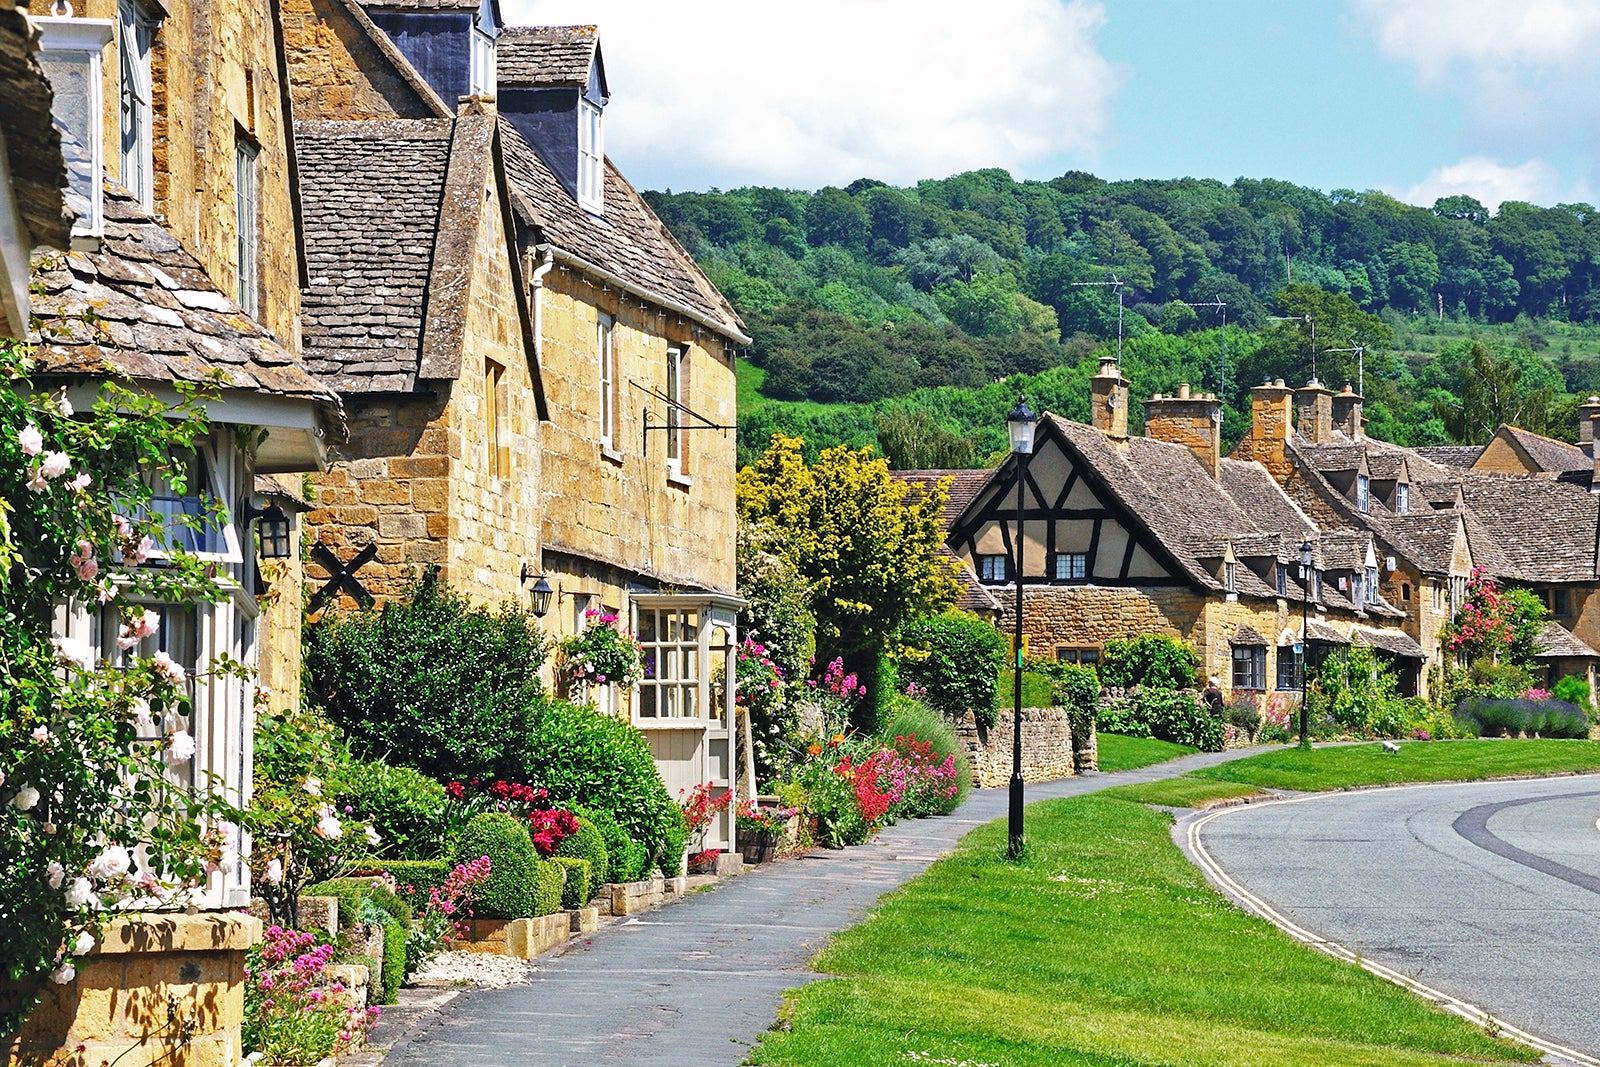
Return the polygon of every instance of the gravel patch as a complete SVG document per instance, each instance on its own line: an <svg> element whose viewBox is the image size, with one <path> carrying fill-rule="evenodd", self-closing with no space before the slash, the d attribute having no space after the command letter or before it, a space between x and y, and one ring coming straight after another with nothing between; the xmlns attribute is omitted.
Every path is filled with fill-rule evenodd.
<svg viewBox="0 0 1600 1067"><path fill-rule="evenodd" d="M529 983L532 966L530 962L495 954L460 951L450 951L438 956L412 978L412 982L419 985L444 985L467 984L482 988L498 989Z"/></svg>

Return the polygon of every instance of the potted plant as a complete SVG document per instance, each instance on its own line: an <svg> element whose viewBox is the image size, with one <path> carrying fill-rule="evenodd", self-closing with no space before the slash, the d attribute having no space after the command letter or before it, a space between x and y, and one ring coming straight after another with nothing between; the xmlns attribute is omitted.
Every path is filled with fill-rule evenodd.
<svg viewBox="0 0 1600 1067"><path fill-rule="evenodd" d="M643 661L642 648L638 641L620 628L616 614L598 612L592 609L586 612L586 628L583 632L564 639L558 647L558 673L567 690L573 691L593 685L615 684L627 690L643 678Z"/></svg>
<svg viewBox="0 0 1600 1067"><path fill-rule="evenodd" d="M736 811L736 822L742 854L746 863L757 864L768 862L776 856L786 838L789 823L797 813L797 809L762 805L753 800L741 802Z"/></svg>

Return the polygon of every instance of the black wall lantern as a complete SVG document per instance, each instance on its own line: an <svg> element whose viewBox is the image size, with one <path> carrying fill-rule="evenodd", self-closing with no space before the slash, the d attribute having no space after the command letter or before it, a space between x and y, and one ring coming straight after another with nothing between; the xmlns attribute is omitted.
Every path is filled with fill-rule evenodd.
<svg viewBox="0 0 1600 1067"><path fill-rule="evenodd" d="M544 574L539 574L535 583L530 592L531 607L535 616L542 619L548 612L554 591ZM528 564L523 562L520 574L520 583L525 584L534 576Z"/></svg>
<svg viewBox="0 0 1600 1067"><path fill-rule="evenodd" d="M263 509L250 508L247 518L256 522L261 559L290 559L294 554L291 533L291 520L280 505L274 503Z"/></svg>

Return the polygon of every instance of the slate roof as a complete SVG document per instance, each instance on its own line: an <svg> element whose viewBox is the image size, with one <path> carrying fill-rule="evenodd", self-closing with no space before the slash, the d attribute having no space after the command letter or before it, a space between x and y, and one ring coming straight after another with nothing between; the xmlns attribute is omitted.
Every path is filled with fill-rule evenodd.
<svg viewBox="0 0 1600 1067"><path fill-rule="evenodd" d="M1306 623L1305 633L1308 641L1344 645L1350 643L1349 639L1332 627L1315 619L1309 619Z"/></svg>
<svg viewBox="0 0 1600 1067"><path fill-rule="evenodd" d="M1468 468L1474 464L1482 451L1481 446L1453 446L1426 446L1413 449L1416 454L1433 463L1448 467Z"/></svg>
<svg viewBox="0 0 1600 1067"><path fill-rule="evenodd" d="M509 122L501 118L501 134L507 173L524 195L542 243L553 245L558 258L581 271L591 266L631 283L649 296L688 308L740 345L749 342L737 313L611 162L606 160L604 215L593 216L584 210Z"/></svg>
<svg viewBox="0 0 1600 1067"><path fill-rule="evenodd" d="M587 86L598 43L598 31L595 25L571 26L508 27L498 40L496 59L496 79L498 84L510 87L572 87L581 89Z"/></svg>
<svg viewBox="0 0 1600 1067"><path fill-rule="evenodd" d="M1515 442L1541 472L1549 474L1592 472L1594 465L1593 460L1579 447L1506 424L1497 431L1497 436L1501 435Z"/></svg>
<svg viewBox="0 0 1600 1067"><path fill-rule="evenodd" d="M948 498L940 516L941 525L946 529L982 489L994 473L993 469L957 469L902 471L891 471L891 477L925 491L944 478L951 479Z"/></svg>
<svg viewBox="0 0 1600 1067"><path fill-rule="evenodd" d="M408 391L414 387L420 363L427 291L448 165L453 124L449 120L403 119L386 121L300 122L294 128L299 149L309 286L303 293L302 334L307 365L343 392Z"/></svg>
<svg viewBox="0 0 1600 1067"><path fill-rule="evenodd" d="M1358 627L1353 629L1351 644L1372 647L1399 657L1423 660L1427 658L1423 649L1412 637L1400 630L1370 630Z"/></svg>
<svg viewBox="0 0 1600 1067"><path fill-rule="evenodd" d="M1241 624L1235 631L1229 643L1236 646L1266 646L1270 643L1256 630L1248 624Z"/></svg>
<svg viewBox="0 0 1600 1067"><path fill-rule="evenodd" d="M1535 654L1535 658L1553 659L1558 658L1589 658L1600 659L1600 653L1578 638L1572 632L1556 622L1547 622L1535 640L1541 650Z"/></svg>
<svg viewBox="0 0 1600 1067"><path fill-rule="evenodd" d="M359 0L364 8L375 8L381 10L459 12L476 13L480 5L479 0ZM493 0L496 21L499 21L498 0Z"/></svg>
<svg viewBox="0 0 1600 1067"><path fill-rule="evenodd" d="M101 375L112 371L146 382L214 381L221 387L303 399L336 407L337 399L325 384L310 376L292 351L215 286L201 263L121 186L107 182L104 199L105 232L99 251L62 253L43 260L35 270L33 311L41 323L33 336L39 369L47 375Z"/></svg>
<svg viewBox="0 0 1600 1067"><path fill-rule="evenodd" d="M32 244L65 249L69 243L70 222L65 215L62 189L67 180L59 133L51 117L52 91L35 57L32 31L25 16L8 3L0 11L0 98L6 103L0 114L10 181L18 209Z"/></svg>
<svg viewBox="0 0 1600 1067"><path fill-rule="evenodd" d="M957 556L946 547L941 546L941 554L956 564L956 579L959 591L955 604L957 608L982 614L998 613L1003 609L1000 601L979 579L969 563Z"/></svg>

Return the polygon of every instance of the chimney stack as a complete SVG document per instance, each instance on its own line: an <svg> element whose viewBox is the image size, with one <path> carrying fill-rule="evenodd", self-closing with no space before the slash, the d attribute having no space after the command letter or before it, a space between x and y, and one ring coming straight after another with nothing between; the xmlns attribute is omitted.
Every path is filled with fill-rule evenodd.
<svg viewBox="0 0 1600 1067"><path fill-rule="evenodd" d="M1306 385L1296 391L1298 414L1298 431L1312 444L1326 443L1331 439L1333 420L1332 393L1313 377Z"/></svg>
<svg viewBox="0 0 1600 1067"><path fill-rule="evenodd" d="M1126 438L1128 434L1128 385L1121 375L1119 366L1114 356L1105 356L1101 358L1099 372L1091 380L1091 425L1115 438Z"/></svg>
<svg viewBox="0 0 1600 1067"><path fill-rule="evenodd" d="M1218 475L1220 464L1222 402L1211 394L1192 394L1188 383L1183 383L1176 397L1163 397L1159 394L1145 402L1146 437L1188 447L1213 477Z"/></svg>
<svg viewBox="0 0 1600 1067"><path fill-rule="evenodd" d="M1362 434L1362 395L1353 391L1351 384L1347 382L1340 393L1332 397L1332 427L1341 431L1352 440L1359 440Z"/></svg>
<svg viewBox="0 0 1600 1067"><path fill-rule="evenodd" d="M1259 462L1277 477L1286 476L1290 468L1287 453L1287 446L1292 433L1292 423L1294 391L1285 385L1282 379L1266 381L1251 390L1252 406L1252 417L1249 435L1241 440L1234 453L1238 457Z"/></svg>
<svg viewBox="0 0 1600 1067"><path fill-rule="evenodd" d="M1589 396L1583 404L1578 408L1578 445L1588 451L1593 452L1593 445L1596 438L1595 428L1592 420L1595 415L1600 414L1600 396Z"/></svg>

